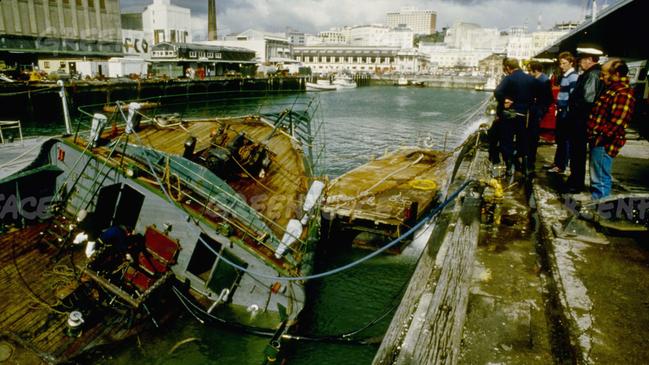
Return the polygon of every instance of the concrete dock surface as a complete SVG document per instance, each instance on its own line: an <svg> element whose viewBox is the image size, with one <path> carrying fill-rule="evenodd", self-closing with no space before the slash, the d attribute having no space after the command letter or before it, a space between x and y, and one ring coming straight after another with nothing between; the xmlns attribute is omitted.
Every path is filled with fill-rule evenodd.
<svg viewBox="0 0 649 365"><path fill-rule="evenodd" d="M596 221L579 218L575 207L590 204L561 193L566 176L546 172L542 165L552 162L555 146L548 144L541 144L534 178L528 179L517 173L512 181L504 176L497 179L503 186L504 196L498 199L495 187L484 183L491 178L484 145L468 158L472 164L462 163L455 179L481 179L453 206L449 206L437 219L433 233L374 360L373 364L593 364L649 364L649 349L645 345L649 330L649 239L644 224L618 222L610 226L605 219ZM613 197L649 197L649 143L630 132L630 139L613 164Z"/></svg>
<svg viewBox="0 0 649 365"><path fill-rule="evenodd" d="M649 236L641 223L632 227L622 224L619 229L609 225L605 219L598 223L573 218L574 196L560 193L563 177L540 170L534 182L533 192L539 218L541 243L545 248L553 282L556 287L556 298L561 314L560 318L569 336L576 363L625 364L649 364L649 349L646 345L649 332ZM631 132L630 139L613 162L613 190L611 199L633 196L645 205L640 204L639 218L649 213L649 143ZM550 162L554 154L554 148L543 146L540 151L541 155L540 164ZM611 210L600 206L604 214Z"/></svg>

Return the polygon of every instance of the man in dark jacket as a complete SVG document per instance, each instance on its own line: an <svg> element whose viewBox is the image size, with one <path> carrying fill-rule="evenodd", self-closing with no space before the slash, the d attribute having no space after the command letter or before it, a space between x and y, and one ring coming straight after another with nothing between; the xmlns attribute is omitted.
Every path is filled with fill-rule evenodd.
<svg viewBox="0 0 649 365"><path fill-rule="evenodd" d="M530 120L528 129L529 133L528 170L534 171L540 131L540 123L548 111L551 104L555 102L552 92L552 87L550 79L542 72L542 64L537 61L530 61L529 66L530 73L536 80L537 88L535 100L531 107Z"/></svg>
<svg viewBox="0 0 649 365"><path fill-rule="evenodd" d="M514 165L521 167L525 175L527 171L528 138L527 133L530 108L535 98L537 88L535 79L521 70L517 58L506 58L503 62L503 69L506 75L493 93L498 101L504 107L502 124L500 130L500 144L503 156L506 164L507 174L513 174Z"/></svg>
<svg viewBox="0 0 649 365"><path fill-rule="evenodd" d="M571 143L570 156L570 165L571 173L566 185L568 193L578 193L584 190L585 184L585 174L587 150L587 143L586 130L588 117L595 102L604 88L600 78L601 67L598 63L602 51L595 48L577 48L580 69L584 72L579 77L574 90L569 99L569 105L568 109L571 123L568 130L568 137Z"/></svg>

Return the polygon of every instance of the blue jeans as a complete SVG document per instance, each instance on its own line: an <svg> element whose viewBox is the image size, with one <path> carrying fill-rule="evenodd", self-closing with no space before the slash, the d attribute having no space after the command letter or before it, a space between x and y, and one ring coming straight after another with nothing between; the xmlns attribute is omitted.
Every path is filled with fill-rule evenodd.
<svg viewBox="0 0 649 365"><path fill-rule="evenodd" d="M611 193L612 181L611 174L613 158L607 154L605 148L602 146L591 148L590 155L590 170L592 194L593 199L600 199L607 196Z"/></svg>

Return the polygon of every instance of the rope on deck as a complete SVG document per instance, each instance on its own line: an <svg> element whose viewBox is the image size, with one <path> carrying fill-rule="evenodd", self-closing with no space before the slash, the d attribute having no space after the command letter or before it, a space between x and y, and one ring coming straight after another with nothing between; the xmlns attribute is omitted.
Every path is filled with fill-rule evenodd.
<svg viewBox="0 0 649 365"><path fill-rule="evenodd" d="M229 260L219 252L210 247L202 238L198 237L213 253L229 265L250 275L274 280L299 281L303 281L321 278L328 276L334 275L352 268L378 255L396 245L408 237L442 211L445 207L456 199L462 191L466 189L471 184L476 180L467 180L442 203L406 232L386 245L371 253L357 260L350 263L334 269L320 273L311 275L295 277L281 277L254 272Z"/></svg>
<svg viewBox="0 0 649 365"><path fill-rule="evenodd" d="M321 278L337 274L352 268L378 255L396 245L408 237L442 211L445 207L456 199L462 191L463 191L476 180L466 180L458 189L448 196L446 200L436 207L428 214L406 232L386 245L371 253L353 262L331 270L316 274L304 276L290 277L269 275L252 271L231 261L219 252L215 250L200 236L199 240L204 243L207 248L219 258L232 267L248 274L254 277L258 277L275 280L298 281L303 281ZM154 176L158 182L162 191L169 201L173 203L174 201L156 174ZM147 162L151 171L154 171L152 163L146 155ZM198 223L194 222L199 230L204 230ZM140 136L134 132L135 136L141 144Z"/></svg>

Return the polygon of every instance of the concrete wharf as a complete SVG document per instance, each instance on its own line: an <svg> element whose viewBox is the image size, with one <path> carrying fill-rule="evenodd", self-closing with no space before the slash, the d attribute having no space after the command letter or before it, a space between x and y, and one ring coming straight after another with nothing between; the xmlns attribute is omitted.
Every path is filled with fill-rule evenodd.
<svg viewBox="0 0 649 365"><path fill-rule="evenodd" d="M622 229L604 228L605 220L596 223L574 218L574 198L560 193L565 177L543 171L542 164L552 161L555 146L541 145L535 177L528 180L516 174L513 182L498 179L504 186L504 196L498 199L497 184L472 184L453 205L449 205L435 221L432 234L372 364L541 364L554 363L601 364L649 363L649 349L645 346L649 327L649 250L645 225L629 223ZM630 139L614 162L614 196L634 196L649 203L649 143L631 132ZM480 147L459 159L456 175L449 188L451 192L466 179L491 179L491 167L485 150Z"/></svg>

